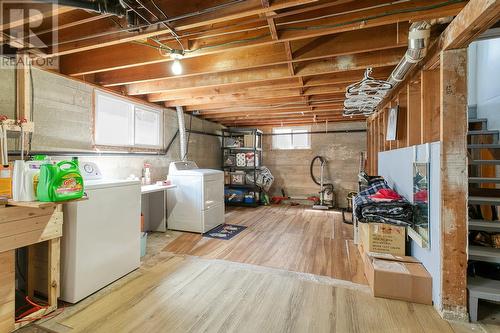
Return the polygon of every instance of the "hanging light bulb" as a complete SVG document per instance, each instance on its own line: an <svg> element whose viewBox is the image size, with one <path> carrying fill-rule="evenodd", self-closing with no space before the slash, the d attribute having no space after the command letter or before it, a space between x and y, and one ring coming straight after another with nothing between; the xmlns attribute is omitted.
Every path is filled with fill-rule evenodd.
<svg viewBox="0 0 500 333"><path fill-rule="evenodd" d="M182 65L180 61L177 59L175 59L172 64L171 69L173 74L176 75L181 75L183 71Z"/></svg>
<svg viewBox="0 0 500 333"><path fill-rule="evenodd" d="M170 57L174 60L171 67L172 73L175 75L181 75L183 72L182 63L181 65L180 59L182 59L184 55L184 52L180 50L171 50Z"/></svg>

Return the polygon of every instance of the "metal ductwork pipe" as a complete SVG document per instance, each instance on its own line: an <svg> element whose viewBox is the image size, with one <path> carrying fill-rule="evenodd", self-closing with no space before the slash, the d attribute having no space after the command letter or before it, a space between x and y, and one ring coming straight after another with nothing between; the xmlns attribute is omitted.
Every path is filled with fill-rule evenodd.
<svg viewBox="0 0 500 333"><path fill-rule="evenodd" d="M403 80L411 69L426 56L429 42L430 34L431 24L425 21L413 23L410 27L408 49L404 56L389 77L388 81L393 87L393 88Z"/></svg>
<svg viewBox="0 0 500 333"><path fill-rule="evenodd" d="M184 109L181 105L176 107L177 114L179 131L180 145L180 157L182 161L185 161L187 157L187 150L186 131L185 126Z"/></svg>
<svg viewBox="0 0 500 333"><path fill-rule="evenodd" d="M118 0L97 0L93 1L77 0L37 0L44 3L50 3L58 5L63 6L71 7L96 12L102 14L112 14L117 16L122 17L126 14L126 7L122 1Z"/></svg>

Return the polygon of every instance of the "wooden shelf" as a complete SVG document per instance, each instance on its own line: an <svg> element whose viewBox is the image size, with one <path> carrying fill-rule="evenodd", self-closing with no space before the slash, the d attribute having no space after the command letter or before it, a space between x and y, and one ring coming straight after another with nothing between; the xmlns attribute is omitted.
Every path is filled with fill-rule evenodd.
<svg viewBox="0 0 500 333"><path fill-rule="evenodd" d="M73 202L89 200L88 199L87 195L83 197L78 199L64 201L54 202L43 202L39 201L29 202L22 202L16 201L9 199L8 201L8 205L11 206L21 207L32 208L44 208L53 207L60 204L64 204Z"/></svg>
<svg viewBox="0 0 500 333"><path fill-rule="evenodd" d="M4 121L7 131L16 132L21 132L21 127L17 124L15 120L11 119L8 119ZM32 122L23 123L23 131L27 133L35 131L34 130L34 123Z"/></svg>

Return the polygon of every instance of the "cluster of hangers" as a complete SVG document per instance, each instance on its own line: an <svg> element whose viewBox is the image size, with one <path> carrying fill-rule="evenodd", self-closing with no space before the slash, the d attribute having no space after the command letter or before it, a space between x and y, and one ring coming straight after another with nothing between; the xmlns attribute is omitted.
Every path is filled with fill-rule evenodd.
<svg viewBox="0 0 500 333"><path fill-rule="evenodd" d="M371 77L372 68L367 68L365 71L363 80L348 86L346 89L343 116L368 115L373 113L378 105L382 100L390 89L392 89L392 84L383 80L378 80Z"/></svg>

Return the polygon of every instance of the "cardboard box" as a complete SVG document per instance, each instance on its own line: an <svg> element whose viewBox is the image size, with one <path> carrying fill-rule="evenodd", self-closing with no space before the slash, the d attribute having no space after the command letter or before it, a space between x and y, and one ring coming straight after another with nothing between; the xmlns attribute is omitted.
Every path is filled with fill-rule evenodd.
<svg viewBox="0 0 500 333"><path fill-rule="evenodd" d="M396 256L388 254L383 254L365 253L365 275L372 291L373 296L379 297L432 305L432 278L422 264L412 257L400 256Z"/></svg>
<svg viewBox="0 0 500 333"><path fill-rule="evenodd" d="M381 223L359 223L359 230L362 247L365 252L386 253L393 254L399 256L405 256L406 238L406 227L392 225Z"/></svg>

